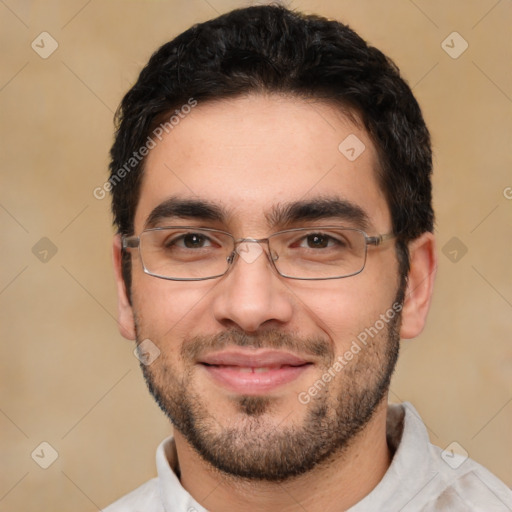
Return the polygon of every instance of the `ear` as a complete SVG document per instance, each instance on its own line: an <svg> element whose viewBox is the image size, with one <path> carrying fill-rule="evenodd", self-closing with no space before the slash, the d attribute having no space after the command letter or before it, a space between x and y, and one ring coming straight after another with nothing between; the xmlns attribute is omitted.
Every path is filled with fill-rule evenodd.
<svg viewBox="0 0 512 512"><path fill-rule="evenodd" d="M422 332L430 306L434 282L437 269L437 259L435 239L432 233L428 232L423 234L409 244L410 264L410 268L408 276L408 280L402 313L402 319L400 333L400 337L406 339L411 339L417 336Z"/></svg>
<svg viewBox="0 0 512 512"><path fill-rule="evenodd" d="M119 234L114 237L113 244L113 264L117 288L118 302L118 323L120 332L122 336L130 340L134 340L136 338L135 331L135 326L133 310L128 298L127 292L124 280L122 276L122 260L121 237Z"/></svg>

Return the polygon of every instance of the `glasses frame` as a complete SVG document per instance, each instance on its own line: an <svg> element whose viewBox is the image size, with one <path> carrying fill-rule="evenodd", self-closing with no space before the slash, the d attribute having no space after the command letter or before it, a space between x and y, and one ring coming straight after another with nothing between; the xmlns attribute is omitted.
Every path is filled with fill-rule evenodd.
<svg viewBox="0 0 512 512"><path fill-rule="evenodd" d="M396 237L395 233L387 233L370 236L361 229L343 226L337 226L329 225L327 226L313 226L310 228L295 228L279 231L266 238L244 238L236 239L230 232L212 228L204 228L196 226L168 226L144 229L139 235L123 235L121 238L123 251L127 251L130 249L138 249L139 256L144 272L150 276L166 280L179 281L200 281L214 279L221 277L227 274L234 264L239 255L237 251L237 246L242 243L256 243L260 244L265 243L267 247L266 253L267 257L275 271L282 277L289 279L310 281L340 279L353 276L362 272L366 266L368 246L379 246L383 243ZM311 278L306 278L290 276L283 273L277 268L275 261L280 257L277 253L275 258L271 253L270 240L274 237L281 234L302 231L313 230L315 229L321 230L334 229L340 229L359 232L364 236L365 242L365 249L362 267L358 271L342 276ZM224 273L212 276L197 278L185 278L169 277L154 273L148 270L144 262L141 251L141 236L146 232L169 230L170 229L189 229L210 232L221 233L230 237L233 241L233 250L230 255L226 258L228 265Z"/></svg>

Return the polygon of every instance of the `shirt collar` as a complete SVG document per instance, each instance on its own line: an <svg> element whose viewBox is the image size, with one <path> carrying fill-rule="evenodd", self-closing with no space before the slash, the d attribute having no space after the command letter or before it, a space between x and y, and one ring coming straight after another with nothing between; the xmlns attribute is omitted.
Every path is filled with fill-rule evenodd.
<svg viewBox="0 0 512 512"><path fill-rule="evenodd" d="M424 424L415 408L408 401L401 404L388 404L387 423L387 439L388 445L393 455L392 461L386 473L377 486L364 498L346 512L366 512L370 510L402 510L438 473L432 466L431 462L429 437Z"/></svg>
<svg viewBox="0 0 512 512"><path fill-rule="evenodd" d="M182 486L178 477L180 473L179 463L174 438L171 436L163 441L157 449L156 458L160 496L165 512L185 511L204 512L208 511L197 503L192 497Z"/></svg>

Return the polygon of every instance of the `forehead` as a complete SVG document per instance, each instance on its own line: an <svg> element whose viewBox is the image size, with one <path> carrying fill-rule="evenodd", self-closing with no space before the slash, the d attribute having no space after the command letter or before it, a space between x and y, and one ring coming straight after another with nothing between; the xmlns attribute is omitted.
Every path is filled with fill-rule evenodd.
<svg viewBox="0 0 512 512"><path fill-rule="evenodd" d="M200 103L165 135L150 152L146 160L139 201L135 218L135 231L140 233L154 209L171 198L206 202L219 208L224 214L223 222L231 224L223 227L233 229L253 229L264 235L276 211L299 201L335 199L348 202L360 208L368 218L370 228L390 227L389 213L383 193L377 182L378 159L374 146L365 130L335 107L325 103L275 95L252 95L244 97L214 102Z"/></svg>

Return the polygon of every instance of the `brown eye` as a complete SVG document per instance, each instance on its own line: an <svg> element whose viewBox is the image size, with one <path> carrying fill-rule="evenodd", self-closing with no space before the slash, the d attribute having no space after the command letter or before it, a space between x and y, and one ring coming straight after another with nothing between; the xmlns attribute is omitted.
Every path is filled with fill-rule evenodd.
<svg viewBox="0 0 512 512"><path fill-rule="evenodd" d="M310 248L324 248L329 246L329 242L331 238L331 237L325 235L317 234L313 234L309 235L305 238L307 246Z"/></svg>
<svg viewBox="0 0 512 512"><path fill-rule="evenodd" d="M206 237L202 235L193 233L185 235L182 237L183 243L183 245L188 248L202 248L207 241L208 241Z"/></svg>
<svg viewBox="0 0 512 512"><path fill-rule="evenodd" d="M184 249L199 249L211 246L212 244L210 239L206 236L200 233L195 233L191 232L168 238L164 243L164 247L168 249L175 248L173 247Z"/></svg>

